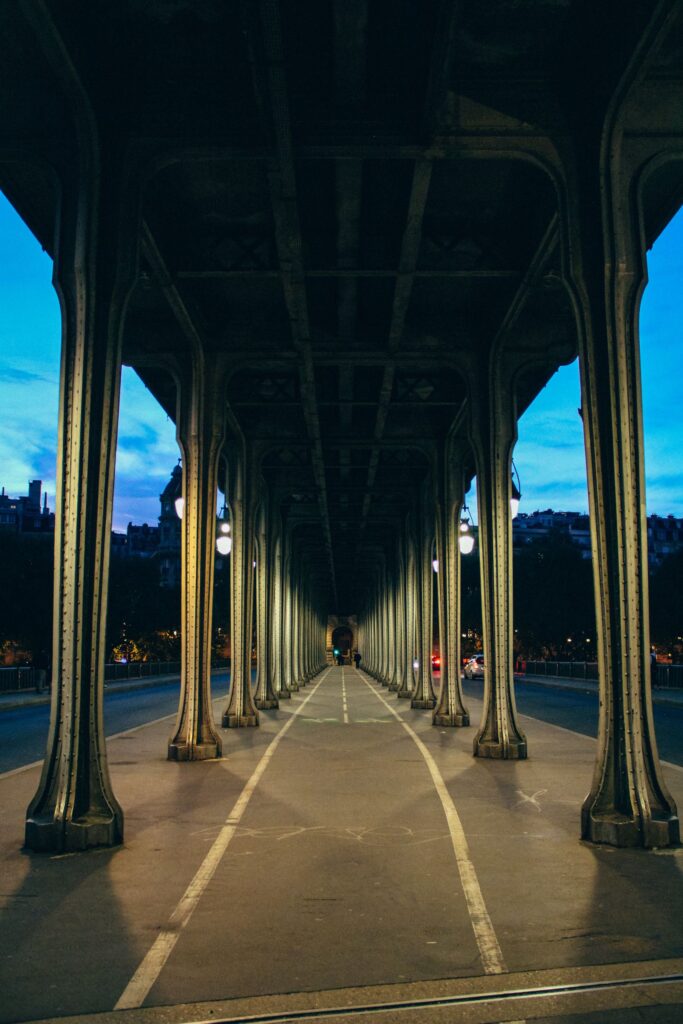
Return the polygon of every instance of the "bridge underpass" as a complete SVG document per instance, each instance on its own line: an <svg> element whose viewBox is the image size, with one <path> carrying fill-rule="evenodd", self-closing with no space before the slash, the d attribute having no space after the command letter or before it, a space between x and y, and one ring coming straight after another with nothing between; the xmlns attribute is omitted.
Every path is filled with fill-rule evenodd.
<svg viewBox="0 0 683 1024"><path fill-rule="evenodd" d="M53 708L45 767L26 803L25 848L54 856L95 849L128 855L130 810L108 761L102 726L104 634L120 366L132 365L177 425L183 468L183 670L178 720L157 748L170 786L188 795L201 761L224 783L282 715L294 715L291 737L304 725L299 693L326 669L328 617L355 617L363 668L397 697L402 720L416 714L448 757L468 755L467 787L497 781L478 808L487 817L494 797L541 757L515 707L512 656L511 462L518 418L558 367L579 354L591 517L601 695L599 740L571 800L575 835L597 846L650 849L653 873L680 841L676 801L660 765L652 727L637 313L646 275L645 252L681 203L683 176L681 9L674 1L643 4L621 20L579 3L433 3L423 4L147 2L111 6L37 0L2 6L0 186L53 258L64 323L59 438ZM465 706L460 686L458 525L464 494L476 474L486 674L480 707ZM231 541L231 691L216 717L210 690L210 635L217 489L224 491ZM436 688L431 673L433 611L439 622L441 672ZM251 688L252 616L257 620L258 686ZM244 884L237 903L248 907L255 888ZM506 890L503 864L496 860L495 885ZM331 693L334 672L321 682L320 700ZM169 796L162 804L172 822L178 806ZM348 671L359 694L368 682Z"/></svg>

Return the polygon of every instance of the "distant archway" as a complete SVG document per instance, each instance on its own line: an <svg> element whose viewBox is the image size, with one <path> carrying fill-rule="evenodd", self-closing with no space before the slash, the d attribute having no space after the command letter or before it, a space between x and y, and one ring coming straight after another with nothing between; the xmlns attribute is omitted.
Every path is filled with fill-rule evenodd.
<svg viewBox="0 0 683 1024"><path fill-rule="evenodd" d="M333 630L332 637L332 643L333 649L337 649L344 655L348 655L349 651L353 649L353 634L349 626L340 626Z"/></svg>

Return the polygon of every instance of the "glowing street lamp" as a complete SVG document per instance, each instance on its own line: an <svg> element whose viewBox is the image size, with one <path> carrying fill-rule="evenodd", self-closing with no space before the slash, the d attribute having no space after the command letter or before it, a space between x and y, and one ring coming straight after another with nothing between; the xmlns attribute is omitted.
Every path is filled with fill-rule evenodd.
<svg viewBox="0 0 683 1024"><path fill-rule="evenodd" d="M459 536L458 541L460 552L466 555L471 553L474 547L475 540L471 531L472 523L470 511L466 504L463 507L461 519L459 527Z"/></svg>
<svg viewBox="0 0 683 1024"><path fill-rule="evenodd" d="M221 512L222 520L221 520L216 541L217 552L225 557L230 553L232 544L232 539L230 535L231 531L231 527L227 517L228 514L226 505L224 505Z"/></svg>
<svg viewBox="0 0 683 1024"><path fill-rule="evenodd" d="M512 462L512 477L511 484L512 494L510 502L511 512L511 516L514 520L518 513L521 496L521 483L517 469L513 459Z"/></svg>

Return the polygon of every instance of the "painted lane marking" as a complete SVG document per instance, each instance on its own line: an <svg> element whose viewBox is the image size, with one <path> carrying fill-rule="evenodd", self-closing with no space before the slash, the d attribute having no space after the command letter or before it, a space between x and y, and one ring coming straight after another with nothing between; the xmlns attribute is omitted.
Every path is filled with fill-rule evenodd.
<svg viewBox="0 0 683 1024"><path fill-rule="evenodd" d="M135 733L146 728L176 717L177 711L170 714L144 723L131 728L105 737L106 743ZM0 774L0 781L4 779L30 770L34 768L42 766L44 758L19 767ZM215 698L217 700L222 698Z"/></svg>
<svg viewBox="0 0 683 1024"><path fill-rule="evenodd" d="M346 684L344 673L344 669L343 665L341 669L342 673L342 696L343 716L344 724L349 724L349 719L347 699Z"/></svg>
<svg viewBox="0 0 683 1024"><path fill-rule="evenodd" d="M363 675L360 676L374 695L382 702L417 745L426 763L444 810L469 915L485 973L490 974L506 973L507 969L483 896L470 855L463 827L454 804L437 765L428 749L411 727L371 685Z"/></svg>
<svg viewBox="0 0 683 1024"><path fill-rule="evenodd" d="M236 831L257 786L280 742L296 718L316 692L329 673L329 668L308 695L287 720L268 746L225 821L216 839L170 917L167 926L161 931L116 1003L113 1010L139 1008L159 976L181 933L188 923L202 895L212 878Z"/></svg>

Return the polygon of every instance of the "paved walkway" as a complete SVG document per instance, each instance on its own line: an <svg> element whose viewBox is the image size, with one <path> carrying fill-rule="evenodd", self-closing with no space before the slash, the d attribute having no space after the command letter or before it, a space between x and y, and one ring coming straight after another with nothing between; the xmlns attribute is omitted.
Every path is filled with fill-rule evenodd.
<svg viewBox="0 0 683 1024"><path fill-rule="evenodd" d="M474 729L434 729L429 712L416 712L355 669L332 668L275 712L261 714L262 727L226 732L223 760L178 765L164 760L170 719L141 727L108 742L113 785L126 814L125 847L54 858L21 853L24 810L37 785L37 768L0 777L0 851L4 908L0 933L0 1023L79 1015L79 1021L120 1024L210 1020L379 1020L387 1022L531 1020L672 1022L683 1018L683 851L618 851L581 844L578 837L579 810L592 774L594 740L524 717L531 755L527 762L496 762L471 758ZM667 782L683 808L683 770L665 767ZM472 699L469 707L476 722L482 702ZM356 1008L353 1014L329 1014L334 1007Z"/></svg>

